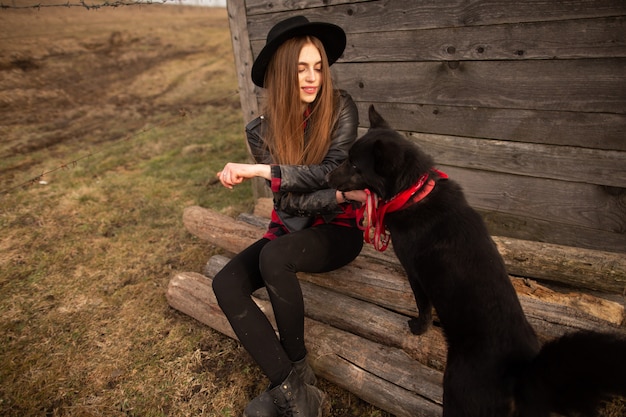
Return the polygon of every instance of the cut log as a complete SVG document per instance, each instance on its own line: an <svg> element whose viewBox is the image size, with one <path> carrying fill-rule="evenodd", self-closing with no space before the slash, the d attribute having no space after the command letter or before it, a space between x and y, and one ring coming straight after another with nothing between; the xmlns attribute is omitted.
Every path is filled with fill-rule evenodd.
<svg viewBox="0 0 626 417"><path fill-rule="evenodd" d="M347 266L324 274L298 274L305 302L305 337L311 363L317 374L346 389L368 402L398 416L440 416L442 397L441 383L447 349L443 333L436 324L422 336L410 334L407 320L418 315L413 295L404 271L391 251L382 254L366 246L360 256ZM527 278L511 277L526 316L543 342L571 331L585 329L625 333L626 329L618 326L624 322L624 308L621 304L582 293L563 294L552 291ZM203 275L192 273L178 273L170 282L166 296L171 306L232 338L236 338L214 297L210 280L230 259L218 254L209 259ZM267 218L249 214L245 222L199 207L188 207L183 214L184 225L193 234L230 253L237 253L258 239L267 227ZM263 289L256 292L254 299L275 326L267 292ZM622 264L618 263L610 267L619 272Z"/></svg>
<svg viewBox="0 0 626 417"><path fill-rule="evenodd" d="M624 305L607 299L580 292L563 293L552 290L529 279L517 278L512 278L512 282L519 297L529 303L533 300L539 300L548 303L556 304L575 309L614 325L622 325L626 324L624 318L626 314Z"/></svg>
<svg viewBox="0 0 626 417"><path fill-rule="evenodd" d="M392 287L401 288L406 284L405 292L412 297L411 290L405 278L396 274L376 275L377 282L387 284L374 287L371 283L349 265L338 270L322 274L298 274L305 299L305 309L308 316L333 326L370 339L403 349L413 358L438 369L442 369L446 347L444 338L440 329L435 327L421 336L416 336L409 332L407 323L408 317L417 315L414 300L402 310L412 310L410 314L405 314L387 306L379 306L377 297L368 294L389 294L384 298L390 298L396 292L388 289ZM543 299L520 294L520 302L529 321L542 341L550 340L572 331L589 330L626 333L626 330L588 314L575 306L568 298L566 304L558 303L559 299ZM205 268L205 274L211 278L226 264L228 258L217 255L210 258ZM360 291L360 287L370 287L369 291ZM258 297L267 298L262 292Z"/></svg>
<svg viewBox="0 0 626 417"><path fill-rule="evenodd" d="M205 276L197 273L187 272L175 273L169 283L166 296L169 305L179 311L195 319L232 338L237 339L229 323L218 304L211 286L211 281L207 280ZM268 315L267 311L263 311Z"/></svg>
<svg viewBox="0 0 626 417"><path fill-rule="evenodd" d="M509 274L554 282L567 285L571 287L618 294L622 295L626 294L626 254L578 248L553 244L502 237L492 237L505 261Z"/></svg>
<svg viewBox="0 0 626 417"><path fill-rule="evenodd" d="M550 338L557 337L570 329L581 329L612 330L612 326L624 323L624 307L618 303L578 293L568 294L558 294L534 283L528 287L528 280L513 278L517 290L523 307L532 324L543 337ZM380 258L376 260L360 255L354 262L338 270L323 274L300 274L301 279L380 306L405 315L414 316L418 314L412 292L402 269L398 263L384 261ZM191 233L214 244L232 253L239 252L260 237L263 230L257 226L242 222L201 207L187 207L183 215L184 224Z"/></svg>
<svg viewBox="0 0 626 417"><path fill-rule="evenodd" d="M442 374L412 359L402 351L340 330L311 319L305 319L305 336L311 364L317 374L351 392L374 405L399 417L440 417L442 410ZM171 280L166 294L170 306L185 313L220 332L234 338L234 334L229 324L218 306L212 291L210 278L199 273L177 273ZM271 318L269 302L257 298L256 301Z"/></svg>
<svg viewBox="0 0 626 417"><path fill-rule="evenodd" d="M626 292L626 256L616 253L590 250L495 236L493 238L511 275L562 284L575 288L619 294ZM247 246L247 242L258 239L268 221L246 215L247 222L240 221L234 222L232 218L198 206L186 207L183 216L184 224L189 232L231 252L237 252ZM381 253L366 245L361 253L363 257L398 265L398 261L391 249Z"/></svg>
<svg viewBox="0 0 626 417"><path fill-rule="evenodd" d="M571 287L618 294L622 295L626 294L626 256L622 253L607 252L505 237L492 236L504 260L508 271L511 275L564 284ZM379 252L369 246L365 246L362 255L393 263L398 261L390 247L386 252ZM254 216L269 219L272 208L272 198L259 198L255 205Z"/></svg>
<svg viewBox="0 0 626 417"><path fill-rule="evenodd" d="M409 333L404 316L396 315L365 302L353 299L303 281L302 285L306 309L305 337L312 367L318 375L353 393L368 402L397 416L439 416L441 412L442 392L442 374L440 370L445 366L445 354L446 350L441 332L436 327L419 337ZM185 272L176 274L171 280L166 294L169 305L232 338L237 338L218 305L211 287L212 278L196 273ZM275 326L271 306L263 289L255 293L255 301ZM210 269L217 269L227 261L223 256L213 256ZM374 341L386 337L381 344Z"/></svg>
<svg viewBox="0 0 626 417"><path fill-rule="evenodd" d="M404 350L409 356L433 368L442 370L445 364L446 344L441 328L434 327L423 335L417 336L411 333L407 321L409 317L369 302L363 301L327 288L322 287L307 281L301 281L301 287L305 303L305 312L306 316L334 327L357 335L379 343ZM209 259L204 271L205 275L211 278L230 260L224 256L216 255ZM264 288L255 293L257 299L270 300Z"/></svg>
<svg viewBox="0 0 626 417"><path fill-rule="evenodd" d="M183 222L187 230L192 234L214 245L232 253L237 253L239 252L261 237L263 232L259 227L239 221L235 221L232 217L221 214L209 209L196 206L191 206L184 209L183 214Z"/></svg>
<svg viewBox="0 0 626 417"><path fill-rule="evenodd" d="M305 338L311 356L312 366L320 376L353 393L365 401L397 416L416 417L442 416L442 374L416 362L400 351L308 319L306 323Z"/></svg>

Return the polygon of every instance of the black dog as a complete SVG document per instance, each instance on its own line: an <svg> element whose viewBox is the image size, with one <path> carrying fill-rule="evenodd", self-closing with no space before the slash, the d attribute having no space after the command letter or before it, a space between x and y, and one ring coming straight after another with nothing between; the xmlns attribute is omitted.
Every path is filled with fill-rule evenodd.
<svg viewBox="0 0 626 417"><path fill-rule="evenodd" d="M433 169L433 160L410 141L390 128L372 106L369 112L370 130L352 146L348 160L329 174L328 179L331 186L343 191L368 189L377 194L382 202L392 200L417 183L433 189L428 193L417 191L421 196L419 201L409 201L399 210L387 213L384 220L390 233L394 249L407 274L417 302L420 317L409 322L412 332L419 335L427 330L432 321L431 310L435 308L448 343L447 365L444 376L444 417L547 417L551 413L592 415L600 402L609 395L626 395L626 339L618 336L589 332L582 332L564 336L541 347L534 331L526 319L501 257L479 214L469 206L459 185Z"/></svg>

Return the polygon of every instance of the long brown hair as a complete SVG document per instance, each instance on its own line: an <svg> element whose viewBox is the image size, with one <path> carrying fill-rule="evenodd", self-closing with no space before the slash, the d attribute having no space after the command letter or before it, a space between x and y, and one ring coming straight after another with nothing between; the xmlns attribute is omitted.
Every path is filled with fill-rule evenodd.
<svg viewBox="0 0 626 417"><path fill-rule="evenodd" d="M316 37L304 36L289 39L280 46L270 61L266 72L264 84L267 90L265 108L268 124L266 143L274 161L279 164L319 164L324 158L330 145L332 130L336 120L336 99L327 57L322 43ZM322 59L321 66L321 86L315 101L311 104L310 115L305 122L301 104L298 75L298 59L302 47L311 42L319 51ZM308 123L306 139L305 134L304 123Z"/></svg>

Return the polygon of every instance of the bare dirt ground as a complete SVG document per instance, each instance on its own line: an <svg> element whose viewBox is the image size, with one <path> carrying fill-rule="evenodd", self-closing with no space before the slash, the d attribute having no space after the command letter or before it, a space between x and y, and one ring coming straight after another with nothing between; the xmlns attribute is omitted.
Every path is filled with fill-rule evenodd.
<svg viewBox="0 0 626 417"><path fill-rule="evenodd" d="M169 307L164 296L173 271L201 271L205 261L218 250L188 234L182 224L182 209L194 203L232 214L251 208L252 196L249 186L229 191L208 181L226 160L245 160L246 152L226 10L154 4L150 5L88 9L83 7L1 8L0 18L0 295L0 416L238 416L247 402L265 388L266 380L239 344ZM320 383L330 398L324 416L390 416L324 380ZM14 0L2 4L23 5L29 2Z"/></svg>
<svg viewBox="0 0 626 417"><path fill-rule="evenodd" d="M4 118L0 154L4 158L48 148L56 144L89 140L96 137L98 141L115 140L144 125L146 118L156 114L175 113L183 106L190 110L207 105L206 89L200 87L208 78L214 83L222 82L234 92L232 82L213 78L213 74L197 70L207 64L207 60L231 59L226 16L210 9L155 5L89 10L78 7L64 7L18 10L7 9L0 13L2 32L0 66L3 75L0 84L0 106ZM183 85L167 78L170 71L186 77ZM230 75L231 67L213 69L224 77ZM25 161L22 170L35 161ZM183 63L188 67L183 70L177 67Z"/></svg>

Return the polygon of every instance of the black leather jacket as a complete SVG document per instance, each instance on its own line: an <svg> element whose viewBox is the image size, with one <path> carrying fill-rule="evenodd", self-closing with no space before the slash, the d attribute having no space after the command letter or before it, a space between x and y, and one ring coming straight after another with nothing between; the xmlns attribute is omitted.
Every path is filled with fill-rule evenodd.
<svg viewBox="0 0 626 417"><path fill-rule="evenodd" d="M346 91L338 90L339 100L339 116L333 132L330 146L327 155L320 164L310 165L276 165L272 160L268 150L264 143L264 133L265 129L264 116L260 116L250 122L246 127L247 138L252 156L257 163L270 164L273 179L280 178L280 187L278 192L273 192L274 209L281 220L288 230L293 232L309 226L313 221L315 217L321 215L327 223L342 211L336 200L336 190L328 188L325 176L346 159L350 148L356 139L358 123L358 111L350 95Z"/></svg>

